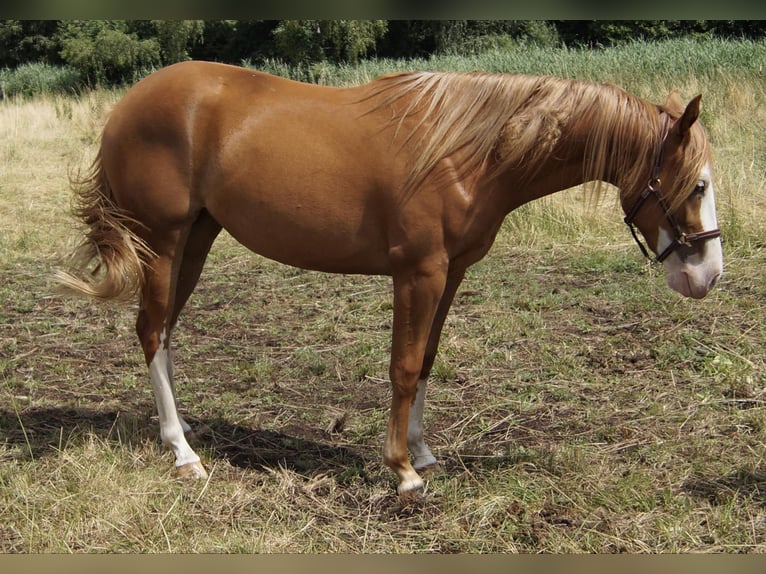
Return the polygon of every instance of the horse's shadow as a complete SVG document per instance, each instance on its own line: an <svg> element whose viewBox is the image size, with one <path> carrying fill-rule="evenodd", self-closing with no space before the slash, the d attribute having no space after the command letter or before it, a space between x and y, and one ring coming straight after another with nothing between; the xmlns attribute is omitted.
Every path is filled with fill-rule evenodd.
<svg viewBox="0 0 766 574"><path fill-rule="evenodd" d="M195 430L191 441L195 449L205 453L214 459L227 459L232 466L259 470L284 468L307 474L338 473L354 469L360 474L366 463L362 456L351 448L332 444L333 440L329 435L326 441L268 429L255 429L233 424L221 418L189 420ZM88 436L94 436L106 442L115 441L129 445L149 440L159 440L157 421L147 414L80 407L41 407L19 410L0 410L0 444L16 447L14 456L38 459L53 455L70 446L88 440Z"/></svg>
<svg viewBox="0 0 766 574"><path fill-rule="evenodd" d="M250 469L270 469L285 468L304 474L327 473L343 473L353 468L358 474L362 474L367 462L360 453L351 448L334 444L329 434L326 440L298 435L300 434L267 429L255 429L244 426L235 425L223 418L214 418L189 421L195 430L192 437L193 445L199 445L217 459L224 458L234 466ZM322 430L314 434L323 434Z"/></svg>
<svg viewBox="0 0 766 574"><path fill-rule="evenodd" d="M212 460L227 460L232 466L259 471L286 469L307 475L325 474L366 476L365 468L380 461L376 458L366 457L357 450L333 443L334 439L329 436L324 440L268 429L256 429L234 424L223 418L190 420L196 431L193 438L194 447L205 452ZM84 407L40 407L19 410L0 410L0 443L16 451L5 455L18 458L37 459L58 454L61 450L85 441L94 436L106 442L115 441L128 446L150 440L160 441L156 419L145 412L102 410ZM732 496L751 498L766 508L766 471L760 468L755 470L739 469L719 478L692 476L683 483L682 490L695 497L708 499L712 505L721 504ZM458 464L450 456L441 461L446 472L459 472L466 464L497 468L515 465L519 460L515 457L473 457L465 455Z"/></svg>

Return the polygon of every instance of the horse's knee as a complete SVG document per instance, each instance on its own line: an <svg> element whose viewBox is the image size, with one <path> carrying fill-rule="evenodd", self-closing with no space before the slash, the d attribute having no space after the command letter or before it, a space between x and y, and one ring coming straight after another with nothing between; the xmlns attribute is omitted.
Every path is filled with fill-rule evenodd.
<svg viewBox="0 0 766 574"><path fill-rule="evenodd" d="M412 357L408 357L392 363L389 375L394 390L406 395L414 394L416 390L418 380L420 380L420 375L423 365L423 361Z"/></svg>

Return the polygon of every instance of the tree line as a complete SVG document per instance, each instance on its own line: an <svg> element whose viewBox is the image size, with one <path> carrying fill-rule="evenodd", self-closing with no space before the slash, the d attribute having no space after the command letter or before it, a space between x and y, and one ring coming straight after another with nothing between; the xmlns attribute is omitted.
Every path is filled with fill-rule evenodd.
<svg viewBox="0 0 766 574"><path fill-rule="evenodd" d="M236 64L247 62L253 64L270 59L292 64L324 61L353 63L364 57L393 58L425 57L435 53L468 53L529 43L538 45L599 48L612 46L638 39L653 41L680 37L759 38L766 35L766 21L682 20L537 20L506 20L502 21L470 20L87 20L0 20L0 68L11 69L31 63L70 67L87 84L112 84L131 80L144 71L188 59L204 59Z"/></svg>

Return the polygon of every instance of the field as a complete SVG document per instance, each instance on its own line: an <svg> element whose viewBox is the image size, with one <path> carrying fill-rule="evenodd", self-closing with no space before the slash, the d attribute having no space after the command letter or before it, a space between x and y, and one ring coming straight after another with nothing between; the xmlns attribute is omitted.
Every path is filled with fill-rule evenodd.
<svg viewBox="0 0 766 574"><path fill-rule="evenodd" d="M199 286L181 318L176 337L176 381L184 414L197 431L193 442L211 476L194 484L175 478L172 454L161 445L151 386L134 332L135 306L109 307L56 295L51 277L78 241L78 229L69 216L68 173L88 164L97 149L99 128L120 91L94 91L78 96L49 95L0 103L0 552L114 552L581 553L766 552L766 307L766 82L763 69L766 43L673 43L590 52L541 50L399 63L364 63L356 68L314 67L314 80L330 83L361 81L390 68L482 69L551 73L614 82L658 103L676 86L686 99L703 92L703 118L714 148L719 222L724 232L725 275L704 301L684 300L666 287L661 269L646 266L625 227L613 193L591 208L575 188L519 209L508 217L490 254L469 272L449 316L430 387L426 415L427 434L441 467L429 475L423 502L403 505L395 495L395 478L380 462L390 394L387 378L391 315L390 279L383 277L325 275L282 266L251 254L223 233L213 250Z"/></svg>

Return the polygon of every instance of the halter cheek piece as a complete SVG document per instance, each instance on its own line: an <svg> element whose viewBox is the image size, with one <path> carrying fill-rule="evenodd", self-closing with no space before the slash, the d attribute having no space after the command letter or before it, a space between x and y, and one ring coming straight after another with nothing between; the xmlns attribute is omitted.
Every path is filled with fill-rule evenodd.
<svg viewBox="0 0 766 574"><path fill-rule="evenodd" d="M658 149L651 178L637 200L624 219L630 230L633 237L644 256L651 259L648 249L641 242L634 224L634 220L642 206L650 196L654 196L661 208L674 234L674 239L653 261L661 264L668 257L680 246L690 247L693 242L715 238L721 235L720 229L716 229L697 233L687 233L683 232L675 217L671 212L667 202L661 191L661 180L659 176L662 162L663 149L668 130L667 125L668 121L666 116L665 121L665 132Z"/></svg>

